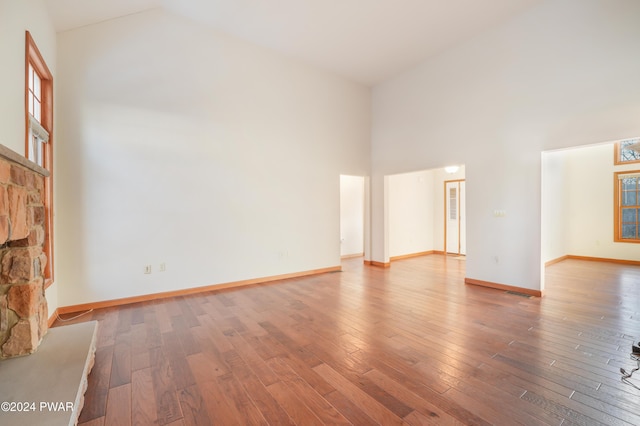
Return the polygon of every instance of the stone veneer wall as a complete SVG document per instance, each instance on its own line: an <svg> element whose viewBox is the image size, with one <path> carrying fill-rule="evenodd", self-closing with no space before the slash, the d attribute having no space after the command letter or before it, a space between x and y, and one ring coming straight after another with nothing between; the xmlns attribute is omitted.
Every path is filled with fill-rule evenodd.
<svg viewBox="0 0 640 426"><path fill-rule="evenodd" d="M49 175L47 171L0 144L0 359L34 353L48 328L48 313L44 290L44 270L47 260L43 250L45 237L44 177Z"/></svg>

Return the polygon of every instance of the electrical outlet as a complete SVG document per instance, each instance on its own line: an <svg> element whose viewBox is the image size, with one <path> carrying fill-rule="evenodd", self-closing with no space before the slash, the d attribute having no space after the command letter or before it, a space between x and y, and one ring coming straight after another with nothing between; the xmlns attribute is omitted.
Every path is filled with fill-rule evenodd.
<svg viewBox="0 0 640 426"><path fill-rule="evenodd" d="M165 272L166 270L166 263L162 262L164 263L160 263L159 267L159 271L161 272Z"/></svg>
<svg viewBox="0 0 640 426"><path fill-rule="evenodd" d="M152 266L150 265L145 265L144 268L144 274L151 274L152 272Z"/></svg>

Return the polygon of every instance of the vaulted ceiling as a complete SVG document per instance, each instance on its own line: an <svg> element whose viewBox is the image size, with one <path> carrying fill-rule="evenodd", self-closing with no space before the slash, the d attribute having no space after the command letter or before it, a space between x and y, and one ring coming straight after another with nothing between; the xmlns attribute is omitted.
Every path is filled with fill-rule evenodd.
<svg viewBox="0 0 640 426"><path fill-rule="evenodd" d="M275 50L367 85L373 85L394 75L521 12L541 0L90 0L45 0L57 31L63 31L159 7L210 26L217 30Z"/></svg>

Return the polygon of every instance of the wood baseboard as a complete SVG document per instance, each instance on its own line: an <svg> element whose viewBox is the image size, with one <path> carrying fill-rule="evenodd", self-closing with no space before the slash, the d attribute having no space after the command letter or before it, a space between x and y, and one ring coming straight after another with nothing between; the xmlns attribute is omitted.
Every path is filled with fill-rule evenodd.
<svg viewBox="0 0 640 426"><path fill-rule="evenodd" d="M552 265L563 261L569 258L568 254L545 262L545 267L551 266Z"/></svg>
<svg viewBox="0 0 640 426"><path fill-rule="evenodd" d="M446 254L442 251L434 250L430 250L428 251L420 252L390 257L389 262L381 262L369 260L365 260L363 264L367 265L379 267L388 268L391 266L391 262L404 259L429 255L438 254L442 254L440 255Z"/></svg>
<svg viewBox="0 0 640 426"><path fill-rule="evenodd" d="M95 302L60 307L56 310L58 314L66 314L73 313L95 309L118 306L172 297L180 296L230 289L247 286L263 284L275 281L333 272L338 272L342 270L340 266L334 266L325 268L267 277L251 279L205 286L171 291L149 294L117 299Z"/></svg>
<svg viewBox="0 0 640 426"><path fill-rule="evenodd" d="M341 256L341 259L347 259L359 257L363 257L364 255L364 253L355 253L357 254L353 254L345 255Z"/></svg>
<svg viewBox="0 0 640 426"><path fill-rule="evenodd" d="M633 265L640 266L640 261L634 260L608 258L592 257L586 256L569 255L565 256L566 259L581 260L610 263Z"/></svg>
<svg viewBox="0 0 640 426"><path fill-rule="evenodd" d="M474 285L491 288L499 290L510 291L529 295L537 297L542 297L543 293L539 290L530 289L502 284L480 280L469 278L465 278L464 280L466 284Z"/></svg>
<svg viewBox="0 0 640 426"><path fill-rule="evenodd" d="M383 262L368 260L364 260L364 264L367 265L385 268L389 268L390 266L390 262Z"/></svg>
<svg viewBox="0 0 640 426"><path fill-rule="evenodd" d="M439 253L434 250L430 250L428 251L420 252L402 255L401 255L390 257L390 262L392 262L398 260L406 259L416 257L424 256Z"/></svg>
<svg viewBox="0 0 640 426"><path fill-rule="evenodd" d="M634 260L595 257L585 256L572 255L568 254L549 261L545 262L545 268L552 265L568 259L589 261L611 263L631 265L640 266L640 261Z"/></svg>

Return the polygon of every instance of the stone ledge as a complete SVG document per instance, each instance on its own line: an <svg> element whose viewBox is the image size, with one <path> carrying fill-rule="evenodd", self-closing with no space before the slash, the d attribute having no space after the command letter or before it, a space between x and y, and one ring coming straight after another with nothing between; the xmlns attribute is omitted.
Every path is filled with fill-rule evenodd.
<svg viewBox="0 0 640 426"><path fill-rule="evenodd" d="M50 175L49 171L27 159L27 158L19 154L5 146L0 144L0 156L8 160L18 164L28 169L41 175L42 176L47 177Z"/></svg>
<svg viewBox="0 0 640 426"><path fill-rule="evenodd" d="M43 340L37 352L27 356L0 361L0 404L5 403L13 404L35 403L35 410L26 412L8 412L0 407L0 422L3 426L76 425L84 400L84 395L87 385L87 378L93 365L96 347L98 325L97 320L65 326L51 328ZM74 405L71 409L67 409L67 403ZM42 408L41 403L51 404Z"/></svg>

